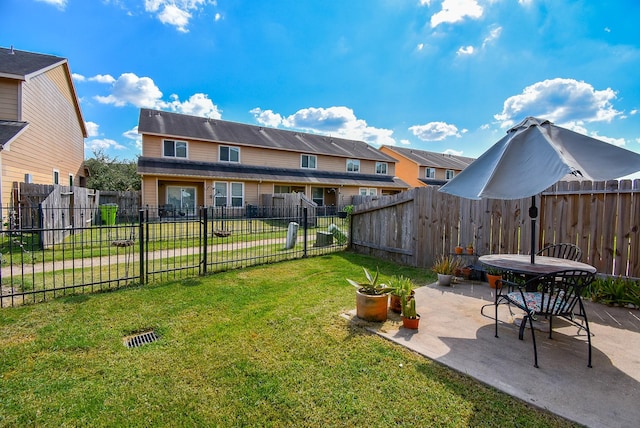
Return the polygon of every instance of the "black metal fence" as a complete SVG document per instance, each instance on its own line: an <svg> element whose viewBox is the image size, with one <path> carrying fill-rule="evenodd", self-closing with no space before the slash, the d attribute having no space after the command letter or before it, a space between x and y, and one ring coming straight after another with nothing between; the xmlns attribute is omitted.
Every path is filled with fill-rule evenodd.
<svg viewBox="0 0 640 428"><path fill-rule="evenodd" d="M7 225L0 232L1 286L0 307L12 306L38 302L65 295L103 291L131 285L193 277L210 273L285 260L325 254L345 249L348 239L348 219L341 216L327 215L310 218L306 209L291 209L281 212L261 207L244 207L239 209L216 207L207 207L164 216L158 215L164 207L148 208L138 211L138 217L111 215L108 210L98 215L85 227L65 226L66 239L54 245L44 246L42 236L55 230L32 227L28 229Z"/></svg>

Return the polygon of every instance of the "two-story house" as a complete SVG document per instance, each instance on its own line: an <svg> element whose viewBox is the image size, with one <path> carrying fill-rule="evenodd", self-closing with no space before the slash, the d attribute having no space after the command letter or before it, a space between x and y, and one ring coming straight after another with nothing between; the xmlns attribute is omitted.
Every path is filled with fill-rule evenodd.
<svg viewBox="0 0 640 428"><path fill-rule="evenodd" d="M464 169L476 159L473 158L400 147L382 145L379 150L384 153L397 159L396 168L396 176L413 187L421 187L429 185L443 185Z"/></svg>
<svg viewBox="0 0 640 428"><path fill-rule="evenodd" d="M18 182L28 182L43 184L84 185L84 139L87 133L67 60L59 57L4 48L0 48L0 159L1 179L0 206L5 207L19 201Z"/></svg>
<svg viewBox="0 0 640 428"><path fill-rule="evenodd" d="M187 211L199 206L218 206L241 207L248 205L260 205L261 195L300 192L320 206L342 206L350 204L352 195L378 195L393 194L408 189L409 185L395 177L395 159L361 141L264 127L148 109L141 109L137 131L142 135L142 155L138 161L138 171L142 178L142 203L153 207L167 204Z"/></svg>

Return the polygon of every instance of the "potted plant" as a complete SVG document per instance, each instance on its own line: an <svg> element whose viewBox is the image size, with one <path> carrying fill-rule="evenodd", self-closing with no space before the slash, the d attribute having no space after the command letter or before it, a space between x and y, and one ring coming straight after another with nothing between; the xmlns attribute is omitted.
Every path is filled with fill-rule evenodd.
<svg viewBox="0 0 640 428"><path fill-rule="evenodd" d="M399 276L395 275L389 280L388 285L392 290L390 294L390 301L389 306L392 311L401 315L402 311L402 303L401 299L404 294L406 294L410 296L414 296L414 285L411 279L405 277L401 275Z"/></svg>
<svg viewBox="0 0 640 428"><path fill-rule="evenodd" d="M500 287L497 282L498 280L499 282L502 278L502 271L496 268L491 267L487 267L486 270L487 281L489 284L491 288L500 288Z"/></svg>
<svg viewBox="0 0 640 428"><path fill-rule="evenodd" d="M437 257L435 262L432 267L432 271L438 275L438 284L444 286L449 286L451 282L451 279L455 271L460 265L460 261L452 256L446 256L442 255Z"/></svg>
<svg viewBox="0 0 640 428"><path fill-rule="evenodd" d="M409 295L403 295L401 299L402 301L402 320L404 328L413 329L418 329L419 325L420 317L416 310L416 298Z"/></svg>
<svg viewBox="0 0 640 428"><path fill-rule="evenodd" d="M379 273L377 269L375 275L371 274L366 268L363 268L365 273L366 282L359 282L349 279L346 280L356 288L356 313L359 318L368 321L384 322L387 318L389 294L393 289L384 283L378 284Z"/></svg>
<svg viewBox="0 0 640 428"><path fill-rule="evenodd" d="M463 254L464 248L460 245L459 245L454 248L454 251L456 255L459 255Z"/></svg>
<svg viewBox="0 0 640 428"><path fill-rule="evenodd" d="M466 248L466 250L467 254L472 255L474 254L474 248L473 243L469 243Z"/></svg>

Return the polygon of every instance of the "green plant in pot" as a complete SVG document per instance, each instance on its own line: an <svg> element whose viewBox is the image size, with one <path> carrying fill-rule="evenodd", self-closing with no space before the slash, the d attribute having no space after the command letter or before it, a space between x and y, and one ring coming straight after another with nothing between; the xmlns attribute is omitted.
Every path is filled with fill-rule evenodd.
<svg viewBox="0 0 640 428"><path fill-rule="evenodd" d="M489 284L491 288L500 288L501 286L499 282L502 278L502 270L492 267L487 267L486 270L487 281Z"/></svg>
<svg viewBox="0 0 640 428"><path fill-rule="evenodd" d="M384 322L387 318L389 299L389 294L394 290L386 284L382 283L378 283L379 275L378 269L374 275L365 268L363 268L366 277L366 281L362 282L355 281L347 278L347 281L356 288L356 313L359 318L367 321Z"/></svg>
<svg viewBox="0 0 640 428"><path fill-rule="evenodd" d="M438 284L440 285L447 286L451 284L451 279L456 269L460 268L461 262L456 258L452 256L441 255L437 257L432 267L432 271L438 275Z"/></svg>
<svg viewBox="0 0 640 428"><path fill-rule="evenodd" d="M409 279L407 278L403 280L399 293L401 301L403 326L406 328L417 329L419 324L420 316L417 312L416 307L416 300L414 292L414 283Z"/></svg>
<svg viewBox="0 0 640 428"><path fill-rule="evenodd" d="M392 311L399 314L402 313L402 306L401 297L406 294L406 295L413 296L415 287L411 279L403 276L394 275L388 282L389 286L392 290L390 294L390 302L389 306Z"/></svg>

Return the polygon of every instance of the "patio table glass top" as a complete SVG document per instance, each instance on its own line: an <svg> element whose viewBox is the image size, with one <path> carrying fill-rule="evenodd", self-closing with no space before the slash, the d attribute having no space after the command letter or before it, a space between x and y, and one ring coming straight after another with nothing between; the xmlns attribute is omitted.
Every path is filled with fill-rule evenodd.
<svg viewBox="0 0 640 428"><path fill-rule="evenodd" d="M540 275L565 270L575 269L578 270L585 270L594 273L596 272L596 268L588 264L571 260L559 258L543 256L536 256L534 265L531 262L530 255L502 254L494 254L482 256L478 260L483 264L495 268L516 273L532 275Z"/></svg>

